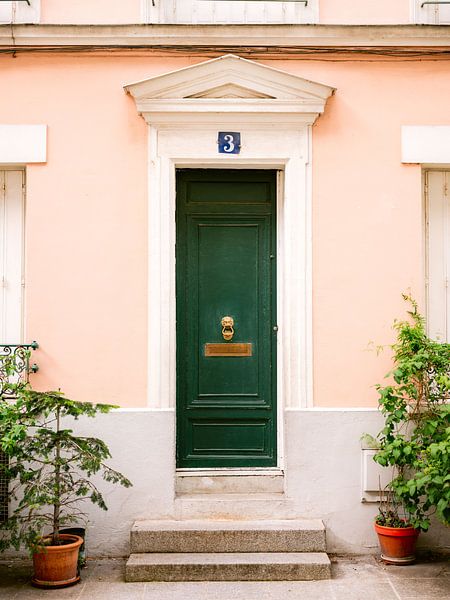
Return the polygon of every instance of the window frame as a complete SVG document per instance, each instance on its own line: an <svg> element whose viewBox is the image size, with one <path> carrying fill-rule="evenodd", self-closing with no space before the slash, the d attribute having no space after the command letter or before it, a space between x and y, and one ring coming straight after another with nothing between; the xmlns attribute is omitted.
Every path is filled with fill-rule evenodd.
<svg viewBox="0 0 450 600"><path fill-rule="evenodd" d="M442 342L450 343L450 292L449 288L450 276L450 168L428 168L423 171L424 189L425 223L425 280L428 333L432 338ZM432 188L433 184L432 177L437 174L442 174L442 180L439 184L441 191ZM430 267L433 260L433 268Z"/></svg>
<svg viewBox="0 0 450 600"><path fill-rule="evenodd" d="M0 263L1 310L0 319L0 342L4 344L15 344L22 343L24 338L25 316L25 296L24 292L25 278L25 222L26 200L26 170L24 166L6 165L0 164L0 197L3 210L0 221ZM13 210L7 210L6 202L8 202L6 173L21 173L20 191L13 200L16 204ZM14 271L11 275L11 266L5 268L5 262L11 254L15 255L14 260L19 264L18 268L13 267ZM8 229L12 227L17 236L14 240L13 247L11 252L11 241L7 247ZM18 306L15 305L11 308L11 292L18 299ZM10 294L8 299L8 289Z"/></svg>

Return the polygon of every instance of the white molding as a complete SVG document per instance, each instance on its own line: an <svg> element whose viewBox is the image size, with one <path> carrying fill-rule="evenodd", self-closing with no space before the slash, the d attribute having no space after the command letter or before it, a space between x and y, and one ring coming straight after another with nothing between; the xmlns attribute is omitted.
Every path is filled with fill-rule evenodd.
<svg viewBox="0 0 450 600"><path fill-rule="evenodd" d="M283 170L284 181L278 195L278 250L280 267L278 275L279 377L279 401L282 408L312 406L312 340L311 305L312 301L311 214L311 125L324 109L326 99L333 93L334 89L234 56L226 56L124 87L135 97L138 110L149 124L149 215L149 336L149 366L148 404L155 407L175 407L176 382L175 261L175 168L187 167L218 168L262 168ZM232 157L217 153L217 132L223 127L230 127L242 133L241 154ZM216 89L218 80L224 86L236 86L246 82L246 98L184 98L184 94L201 93L207 95L209 89ZM269 98L248 99L252 92L259 95L264 92ZM280 424L284 418L280 411Z"/></svg>
<svg viewBox="0 0 450 600"><path fill-rule="evenodd" d="M173 99L136 99L137 108L139 112L148 114L169 113L177 114L181 112L203 113L256 113L262 109L265 113L299 114L299 103L305 107L301 114L311 114L310 120L303 118L305 122L313 122L319 113L323 112L323 102L318 100L315 102L308 99L284 100L246 99L225 98L203 99L194 99L182 98L175 100Z"/></svg>
<svg viewBox="0 0 450 600"><path fill-rule="evenodd" d="M402 126L401 131L402 157L401 158L403 163L435 164L450 164L450 126L435 125L437 126Z"/></svg>
<svg viewBox="0 0 450 600"><path fill-rule="evenodd" d="M404 49L406 55L409 49L414 49L415 54L422 48L447 48L450 44L450 27L445 25L303 25L156 25L143 24L123 25L61 25L57 24L27 25L15 25L12 37L11 27L5 24L0 26L0 47L39 47L49 45L53 47L102 46L152 48L178 48L186 54L186 46L196 51L214 47L236 49L253 47L254 53L258 52L258 48L299 48L304 52L305 48L321 47L342 49L367 48L391 48ZM263 50L260 55L266 55L267 51Z"/></svg>
<svg viewBox="0 0 450 600"><path fill-rule="evenodd" d="M41 163L46 162L47 138L47 125L0 125L0 164L18 164Z"/></svg>
<svg viewBox="0 0 450 600"><path fill-rule="evenodd" d="M206 477L213 476L228 477L241 476L280 477L284 477L284 470L277 467L251 467L247 469L240 467L219 467L214 469L182 468L176 468L176 476L189 477Z"/></svg>

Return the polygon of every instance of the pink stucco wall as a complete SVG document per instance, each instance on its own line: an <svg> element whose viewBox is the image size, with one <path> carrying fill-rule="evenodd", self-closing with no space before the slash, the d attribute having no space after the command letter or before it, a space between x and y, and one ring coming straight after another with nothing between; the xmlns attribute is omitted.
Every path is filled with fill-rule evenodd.
<svg viewBox="0 0 450 600"><path fill-rule="evenodd" d="M141 22L141 0L41 0L41 23L78 24L106 24L137 23Z"/></svg>
<svg viewBox="0 0 450 600"><path fill-rule="evenodd" d="M17 55L0 58L4 94L0 95L2 123L48 123L48 163L27 168L26 339L37 339L41 345L36 357L42 370L34 379L42 387L59 387L78 399L108 401L128 406L146 405L147 220L146 129L143 119L138 116L133 100L123 92L122 84L191 64L189 59L121 56ZM437 61L413 62L370 60L348 62L287 60L267 62L273 66L338 88L314 127L313 203L314 299L314 386L316 406L370 406L377 400L372 385L381 380L389 365L388 355L381 357L367 350L370 341L380 344L390 342L392 320L405 313L400 293L409 288L422 301L423 279L423 237L421 179L420 167L400 164L400 125L450 124L450 114L445 100L450 94L450 64Z"/></svg>
<svg viewBox="0 0 450 600"><path fill-rule="evenodd" d="M410 0L319 0L319 12L321 24L403 24L411 22L410 10L411 6Z"/></svg>

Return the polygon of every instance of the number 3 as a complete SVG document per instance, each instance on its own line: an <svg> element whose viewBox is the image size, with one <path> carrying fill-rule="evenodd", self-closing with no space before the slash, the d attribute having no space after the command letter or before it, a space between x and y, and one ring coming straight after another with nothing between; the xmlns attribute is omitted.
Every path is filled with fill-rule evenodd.
<svg viewBox="0 0 450 600"><path fill-rule="evenodd" d="M224 136L224 140L228 143L226 144L225 144L223 148L224 152L231 153L234 151L235 147L234 141L234 137L233 136L228 134Z"/></svg>

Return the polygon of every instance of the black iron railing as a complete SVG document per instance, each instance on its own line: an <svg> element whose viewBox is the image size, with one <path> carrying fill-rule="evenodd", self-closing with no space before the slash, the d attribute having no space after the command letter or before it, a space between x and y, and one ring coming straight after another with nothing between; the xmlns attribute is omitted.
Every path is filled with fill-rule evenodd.
<svg viewBox="0 0 450 600"><path fill-rule="evenodd" d="M31 352L39 347L38 342L34 341L29 344L0 344L0 397L14 397L17 385L28 382L30 373L34 373L38 371L38 367L36 363L30 364Z"/></svg>
<svg viewBox="0 0 450 600"><path fill-rule="evenodd" d="M23 383L28 383L30 373L37 372L38 367L35 363L31 364L31 352L39 347L37 342L34 341L30 344L0 344L0 401L13 400L16 394L17 386ZM4 522L8 518L9 490L9 481L3 470L0 467L0 522ZM8 466L8 456L0 449L0 466Z"/></svg>

